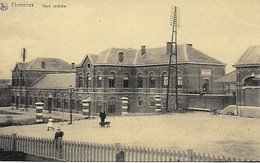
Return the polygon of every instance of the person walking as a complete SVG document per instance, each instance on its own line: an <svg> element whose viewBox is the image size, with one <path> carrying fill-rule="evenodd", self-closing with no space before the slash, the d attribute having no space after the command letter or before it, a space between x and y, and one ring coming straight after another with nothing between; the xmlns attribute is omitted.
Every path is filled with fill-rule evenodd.
<svg viewBox="0 0 260 163"><path fill-rule="evenodd" d="M50 116L48 120L47 129L48 132L50 128L54 130L53 124L53 120L51 116Z"/></svg>
<svg viewBox="0 0 260 163"><path fill-rule="evenodd" d="M106 114L104 110L103 109L100 113L101 123L100 121L101 126L104 126L105 118L106 118Z"/></svg>

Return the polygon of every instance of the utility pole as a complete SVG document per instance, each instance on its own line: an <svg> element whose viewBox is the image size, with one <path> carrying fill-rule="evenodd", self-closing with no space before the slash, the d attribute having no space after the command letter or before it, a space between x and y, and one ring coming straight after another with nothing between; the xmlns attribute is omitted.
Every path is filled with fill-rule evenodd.
<svg viewBox="0 0 260 163"><path fill-rule="evenodd" d="M72 124L72 94L73 90L72 85L70 85L69 90L69 100L70 114L70 120L69 124Z"/></svg>
<svg viewBox="0 0 260 163"><path fill-rule="evenodd" d="M171 70L173 66L172 65L172 56L175 55L175 77L175 82L176 100L176 110L178 110L178 77L177 56L177 31L178 25L177 14L177 10L178 10L176 6L175 5L172 9L171 23L172 27L172 31L171 42L167 42L167 54L169 54L170 55L169 60L168 77L167 93L166 98L166 111L170 110L169 109L169 94L170 86ZM173 44L175 48L175 52L173 54Z"/></svg>

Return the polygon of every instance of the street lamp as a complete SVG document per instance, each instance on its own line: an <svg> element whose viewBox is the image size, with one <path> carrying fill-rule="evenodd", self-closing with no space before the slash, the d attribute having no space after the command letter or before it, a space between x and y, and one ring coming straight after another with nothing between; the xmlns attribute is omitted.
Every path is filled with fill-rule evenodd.
<svg viewBox="0 0 260 163"><path fill-rule="evenodd" d="M20 105L20 95L21 94L17 93L16 100L16 108L18 109Z"/></svg>
<svg viewBox="0 0 260 163"><path fill-rule="evenodd" d="M51 113L52 101L52 95L51 93L48 97L48 107L49 113Z"/></svg>
<svg viewBox="0 0 260 163"><path fill-rule="evenodd" d="M69 99L70 113L70 120L69 124L72 124L72 99L71 101L72 97L73 90L72 85L70 85L69 89L68 87L69 91Z"/></svg>

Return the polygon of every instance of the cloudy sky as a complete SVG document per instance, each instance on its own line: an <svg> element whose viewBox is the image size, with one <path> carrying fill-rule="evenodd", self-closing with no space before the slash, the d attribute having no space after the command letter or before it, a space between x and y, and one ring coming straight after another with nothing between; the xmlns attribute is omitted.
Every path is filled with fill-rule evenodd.
<svg viewBox="0 0 260 163"><path fill-rule="evenodd" d="M9 5L6 11L0 10L0 28L1 32L0 43L0 78L11 78L11 71L14 67L16 63L22 61L21 54L21 48L27 48L27 62L37 57L49 57L60 58L68 62L80 63L86 53L91 53L96 54L110 47L133 48L139 49L141 45L145 45L149 48L154 48L164 46L166 42L171 40L171 28L170 24L171 10L172 6L178 6L180 9L180 27L178 30L178 44L192 43L193 47L227 64L226 71L229 72L233 70L232 66L249 46L260 45L260 0L76 0L55 0L50 1L34 0L1 0ZM12 2L18 4L25 3L34 5L34 7L16 7L12 6ZM43 4L52 6L56 4L68 6L65 8L44 8Z"/></svg>

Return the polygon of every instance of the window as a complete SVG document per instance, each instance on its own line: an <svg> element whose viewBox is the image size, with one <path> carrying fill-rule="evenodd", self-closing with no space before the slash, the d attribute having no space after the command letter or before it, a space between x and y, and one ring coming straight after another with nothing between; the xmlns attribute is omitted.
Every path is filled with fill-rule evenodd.
<svg viewBox="0 0 260 163"><path fill-rule="evenodd" d="M137 102L137 106L143 106L143 102L142 97L138 97Z"/></svg>
<svg viewBox="0 0 260 163"><path fill-rule="evenodd" d="M86 88L92 87L91 86L91 77L89 73L87 75Z"/></svg>
<svg viewBox="0 0 260 163"><path fill-rule="evenodd" d="M118 55L118 60L119 62L123 62L123 61L124 55L123 57L124 53L123 52L119 52Z"/></svg>
<svg viewBox="0 0 260 163"><path fill-rule="evenodd" d="M83 76L81 72L78 77L79 87L83 87Z"/></svg>
<svg viewBox="0 0 260 163"><path fill-rule="evenodd" d="M209 79L205 78L204 81L203 87L203 91L204 93L208 93L209 91Z"/></svg>
<svg viewBox="0 0 260 163"><path fill-rule="evenodd" d="M166 72L165 71L162 75L162 88L166 88L168 84L168 76Z"/></svg>
<svg viewBox="0 0 260 163"><path fill-rule="evenodd" d="M77 101L77 105L78 107L77 106L78 111L82 111L82 98L83 97L79 96Z"/></svg>
<svg viewBox="0 0 260 163"><path fill-rule="evenodd" d="M149 88L155 88L155 75L152 71L149 76Z"/></svg>
<svg viewBox="0 0 260 163"><path fill-rule="evenodd" d="M71 101L71 106L72 110L75 110L76 106L76 99L75 95L73 95Z"/></svg>
<svg viewBox="0 0 260 163"><path fill-rule="evenodd" d="M91 64L89 63L87 63L87 68L90 68L91 66Z"/></svg>
<svg viewBox="0 0 260 163"><path fill-rule="evenodd" d="M115 86L115 74L114 73L110 73L109 76L109 88L114 88Z"/></svg>
<svg viewBox="0 0 260 163"><path fill-rule="evenodd" d="M102 109L102 101L100 97L97 97L97 104L96 113L100 113Z"/></svg>
<svg viewBox="0 0 260 163"><path fill-rule="evenodd" d="M57 96L57 108L61 108L61 100L60 96Z"/></svg>
<svg viewBox="0 0 260 163"><path fill-rule="evenodd" d="M102 86L102 78L101 73L98 73L97 76L97 88L101 88Z"/></svg>
<svg viewBox="0 0 260 163"><path fill-rule="evenodd" d="M15 74L12 78L12 85L15 86L16 86L16 78Z"/></svg>
<svg viewBox="0 0 260 163"><path fill-rule="evenodd" d="M244 82L244 86L260 86L260 80L257 78L253 77L249 77L245 79Z"/></svg>
<svg viewBox="0 0 260 163"><path fill-rule="evenodd" d="M108 113L115 113L116 103L115 97L111 97L110 99L109 97L108 106Z"/></svg>
<svg viewBox="0 0 260 163"><path fill-rule="evenodd" d="M182 79L182 77L178 76L177 85L178 83L178 88L182 88L183 84Z"/></svg>
<svg viewBox="0 0 260 163"><path fill-rule="evenodd" d="M26 75L23 75L21 83L21 86L26 86Z"/></svg>
<svg viewBox="0 0 260 163"><path fill-rule="evenodd" d="M141 73L138 74L137 83L137 87L139 88L143 88L143 77Z"/></svg>
<svg viewBox="0 0 260 163"><path fill-rule="evenodd" d="M64 108L63 106L64 109L68 109L68 104L69 100L67 95L64 96L63 104Z"/></svg>
<svg viewBox="0 0 260 163"><path fill-rule="evenodd" d="M124 74L123 81L123 87L125 88L129 88L129 74Z"/></svg>
<svg viewBox="0 0 260 163"><path fill-rule="evenodd" d="M44 95L42 95L41 98L40 102L44 103L45 99L44 101Z"/></svg>
<svg viewBox="0 0 260 163"><path fill-rule="evenodd" d="M155 106L155 99L154 98L150 98L149 101L149 106Z"/></svg>

